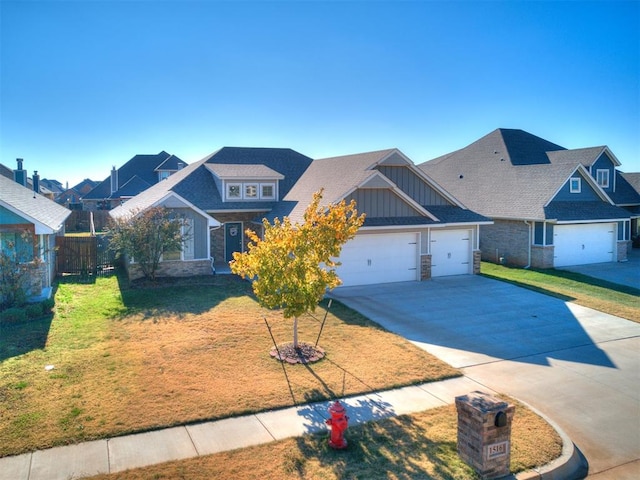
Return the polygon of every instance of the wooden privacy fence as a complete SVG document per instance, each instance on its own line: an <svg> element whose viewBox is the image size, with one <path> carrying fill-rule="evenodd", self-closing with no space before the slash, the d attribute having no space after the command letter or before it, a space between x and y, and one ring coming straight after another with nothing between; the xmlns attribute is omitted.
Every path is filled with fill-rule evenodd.
<svg viewBox="0 0 640 480"><path fill-rule="evenodd" d="M104 274L113 271L114 265L114 254L108 247L108 240L106 236L99 235L90 237L72 237L68 236L60 237L56 237L56 251L57 275L67 274L80 275L84 276Z"/></svg>

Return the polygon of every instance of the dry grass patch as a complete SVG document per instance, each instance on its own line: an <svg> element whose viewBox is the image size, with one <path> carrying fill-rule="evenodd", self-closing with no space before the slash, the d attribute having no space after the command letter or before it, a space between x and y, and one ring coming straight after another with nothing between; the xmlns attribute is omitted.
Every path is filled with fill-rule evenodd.
<svg viewBox="0 0 640 480"><path fill-rule="evenodd" d="M287 480L346 479L389 479L474 480L479 477L458 457L456 445L457 416L454 404L414 414L397 417L348 428L346 435L350 444L346 451L335 451L327 446L327 435L310 435L239 450L158 465L115 474L96 476L92 480L126 480L169 479L200 480L216 478L232 478L236 480L263 478ZM545 421L516 401L516 411L512 427L511 471L515 473L546 464L560 455L562 447L560 437Z"/></svg>
<svg viewBox="0 0 640 480"><path fill-rule="evenodd" d="M56 294L56 311L43 344L15 349L29 325L2 329L0 343L0 457L57 445L270 409L456 376L458 371L397 336L383 330L360 315L334 301L319 343L327 352L326 359L311 365L284 365L269 356L272 341L262 316L266 317L278 342L291 341L293 324L276 312L262 310L251 295L249 285L230 276L207 277L206 284L194 282L174 282L151 288L120 288L116 277L98 278L94 285L61 284ZM314 316L300 318L299 339L315 343L325 311L322 305ZM54 365L54 370L46 371L46 365Z"/></svg>

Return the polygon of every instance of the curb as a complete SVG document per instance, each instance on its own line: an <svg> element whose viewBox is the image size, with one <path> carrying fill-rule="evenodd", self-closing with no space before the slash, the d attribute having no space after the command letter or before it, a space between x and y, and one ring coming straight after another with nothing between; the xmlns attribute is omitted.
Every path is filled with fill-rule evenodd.
<svg viewBox="0 0 640 480"><path fill-rule="evenodd" d="M581 480L587 477L589 468L588 461L569 437L555 422L535 408L525 402L518 400L546 421L558 434L561 438L563 446L561 455L557 458L546 465L512 475L505 478L519 480Z"/></svg>

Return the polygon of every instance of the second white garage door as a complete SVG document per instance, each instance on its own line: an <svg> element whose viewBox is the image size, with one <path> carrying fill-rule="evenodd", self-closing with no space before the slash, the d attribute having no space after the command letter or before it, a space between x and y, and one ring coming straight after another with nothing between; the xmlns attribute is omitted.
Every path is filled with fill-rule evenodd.
<svg viewBox="0 0 640 480"><path fill-rule="evenodd" d="M554 228L554 267L610 262L614 261L614 252L616 236L616 224L612 223L597 224L557 225Z"/></svg>
<svg viewBox="0 0 640 480"><path fill-rule="evenodd" d="M430 244L432 263L432 269L431 273L432 277L446 276L468 274L472 274L472 267L471 230L433 230L431 233L431 239Z"/></svg>
<svg viewBox="0 0 640 480"><path fill-rule="evenodd" d="M381 234L359 235L344 245L339 260L342 264L337 270L338 276L343 280L343 286L348 286L418 280L418 265L419 257L417 233L398 233L396 234Z"/></svg>

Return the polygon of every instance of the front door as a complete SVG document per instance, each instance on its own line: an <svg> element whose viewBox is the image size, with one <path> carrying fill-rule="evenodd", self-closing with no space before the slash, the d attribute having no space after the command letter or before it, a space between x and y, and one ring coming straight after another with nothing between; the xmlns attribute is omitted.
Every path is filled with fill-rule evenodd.
<svg viewBox="0 0 640 480"><path fill-rule="evenodd" d="M225 223L225 261L228 262L233 260L233 252L242 252L242 239L243 235L242 228L242 223L238 222L232 223Z"/></svg>

